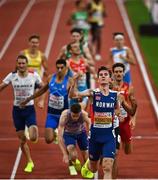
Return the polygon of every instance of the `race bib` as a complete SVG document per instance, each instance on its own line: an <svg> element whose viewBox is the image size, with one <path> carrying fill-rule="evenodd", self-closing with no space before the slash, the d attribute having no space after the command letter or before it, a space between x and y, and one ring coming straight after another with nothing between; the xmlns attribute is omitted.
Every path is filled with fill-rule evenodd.
<svg viewBox="0 0 158 180"><path fill-rule="evenodd" d="M112 118L111 113L107 113L103 112L105 113L100 112L102 113L97 112L96 114L95 112L94 119L94 126L97 127L102 128L100 127L104 128L108 128L112 126Z"/></svg>
<svg viewBox="0 0 158 180"><path fill-rule="evenodd" d="M16 104L17 105L18 105L24 100L28 97L29 97L29 94L27 90L23 89L24 90L18 89L20 90L16 90L15 100Z"/></svg>
<svg viewBox="0 0 158 180"><path fill-rule="evenodd" d="M65 97L61 96L50 95L49 100L49 107L60 110L64 108L64 98Z"/></svg>

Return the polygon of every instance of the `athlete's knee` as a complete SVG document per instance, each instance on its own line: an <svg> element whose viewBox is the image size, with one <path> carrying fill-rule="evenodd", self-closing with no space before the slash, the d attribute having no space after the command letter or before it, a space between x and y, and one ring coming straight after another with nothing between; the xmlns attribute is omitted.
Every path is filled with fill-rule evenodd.
<svg viewBox="0 0 158 180"><path fill-rule="evenodd" d="M106 173L111 173L112 171L113 163L113 159L103 159L102 166L103 172Z"/></svg>
<svg viewBox="0 0 158 180"><path fill-rule="evenodd" d="M68 148L67 149L70 156L71 160L73 160L77 159L78 155L77 156L77 151L74 145L70 145L66 147Z"/></svg>
<svg viewBox="0 0 158 180"><path fill-rule="evenodd" d="M45 137L45 141L47 144L51 144L52 143L54 139L51 137Z"/></svg>

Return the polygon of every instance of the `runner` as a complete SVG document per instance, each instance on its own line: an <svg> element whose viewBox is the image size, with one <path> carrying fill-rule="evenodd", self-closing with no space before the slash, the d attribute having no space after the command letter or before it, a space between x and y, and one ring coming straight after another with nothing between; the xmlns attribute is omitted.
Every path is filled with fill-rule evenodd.
<svg viewBox="0 0 158 180"><path fill-rule="evenodd" d="M88 157L88 144L87 135L86 131L89 132L90 124L90 120L88 117L88 113L83 110L81 110L81 106L78 104L74 104L70 107L70 111L69 109L62 112L62 114L60 118L58 132L59 145L61 150L63 154L63 160L65 163L69 163L69 168L71 176L72 175L77 175L77 171L81 171L81 163L78 158L78 154L77 152L76 145L78 145L82 155L84 161L85 163ZM87 126L87 128L85 128L85 127L85 122Z"/></svg>
<svg viewBox="0 0 158 180"><path fill-rule="evenodd" d="M30 101L26 106L24 109L20 108L20 102L34 93L35 87L41 88L42 84L41 79L39 75L35 72L29 72L28 69L28 61L27 57L23 55L19 55L17 58L16 63L16 67L17 71L9 73L4 79L2 83L0 85L0 91L1 91L10 84L12 85L14 93L14 98L13 113L12 111L14 125L20 142L20 146L22 151L26 158L27 163L25 169L24 167L24 171L29 173L33 171L34 165L30 152L29 146L28 146L26 138L24 131L26 125L28 128L30 140L30 141L35 142L39 141L38 140L38 130L36 122L36 118L34 106L34 101Z"/></svg>

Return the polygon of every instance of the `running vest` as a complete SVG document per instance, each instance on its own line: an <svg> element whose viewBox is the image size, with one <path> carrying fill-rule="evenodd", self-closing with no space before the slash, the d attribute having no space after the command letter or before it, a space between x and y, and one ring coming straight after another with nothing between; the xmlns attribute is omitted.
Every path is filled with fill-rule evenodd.
<svg viewBox="0 0 158 180"><path fill-rule="evenodd" d="M69 76L67 75L65 76L63 81L61 83L57 83L56 80L56 75L55 73L52 77L52 78L49 84L49 90L50 92L48 102L48 113L52 114L59 115L61 114L63 110L68 109L68 93L67 86L69 78Z"/></svg>
<svg viewBox="0 0 158 180"><path fill-rule="evenodd" d="M112 55L114 63L123 63L125 66L125 73L130 70L130 64L126 61L120 58L119 56L122 55L125 57L127 56L127 51L128 47L125 46L121 49L116 48L118 47L111 48Z"/></svg>
<svg viewBox="0 0 158 180"><path fill-rule="evenodd" d="M70 58L68 61L70 69L75 73L81 72L84 74L78 79L77 84L77 86L79 91L83 91L87 89L86 74L86 66L84 61L81 57L78 61L79 62L76 62L72 59Z"/></svg>
<svg viewBox="0 0 158 180"><path fill-rule="evenodd" d="M100 1L97 5L93 0L90 5L91 5L91 9L92 13L90 16L89 21L91 23L96 23L100 26L102 26L104 24L103 17L103 13L104 9L102 1L101 3Z"/></svg>
<svg viewBox="0 0 158 180"><path fill-rule="evenodd" d="M114 112L117 100L117 92L115 91L110 90L109 93L109 95L105 96L102 93L99 89L95 89L93 92L93 104L91 106L92 110L92 114L91 121L92 119L93 128L98 129L113 129L113 122Z"/></svg>
<svg viewBox="0 0 158 180"><path fill-rule="evenodd" d="M65 122L65 127L64 131L70 133L74 134L78 134L84 131L85 131L84 123L82 113L81 111L80 114L79 119L74 121L71 116L71 111L69 110L68 109L67 118Z"/></svg>
<svg viewBox="0 0 158 180"><path fill-rule="evenodd" d="M34 71L37 72L41 77L42 75L42 55L41 51L38 50L37 52L37 56L36 57L32 57L30 54L28 49L25 49L24 51L24 55L27 57L28 61L28 65L29 69Z"/></svg>
<svg viewBox="0 0 158 180"><path fill-rule="evenodd" d="M35 88L35 87L40 85L41 81L41 79L39 75L35 72L28 72L28 75L26 77L22 77L18 75L18 72L12 72L7 75L3 81L6 85L7 84L11 83L14 91L14 106L19 106L20 102L24 100L30 96L34 94ZM30 100L26 105L27 106L32 105L34 104L34 100Z"/></svg>

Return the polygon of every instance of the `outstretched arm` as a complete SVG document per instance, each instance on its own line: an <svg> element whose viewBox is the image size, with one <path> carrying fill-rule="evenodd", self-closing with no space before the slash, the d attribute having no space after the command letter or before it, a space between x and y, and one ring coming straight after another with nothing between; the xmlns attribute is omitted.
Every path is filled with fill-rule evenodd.
<svg viewBox="0 0 158 180"><path fill-rule="evenodd" d="M8 84L5 84L3 81L0 85L0 92L8 86Z"/></svg>
<svg viewBox="0 0 158 180"><path fill-rule="evenodd" d="M49 84L48 83L42 87L32 95L31 96L27 98L23 101L20 103L20 107L24 107L29 101L38 97L45 93L48 89L49 88Z"/></svg>

